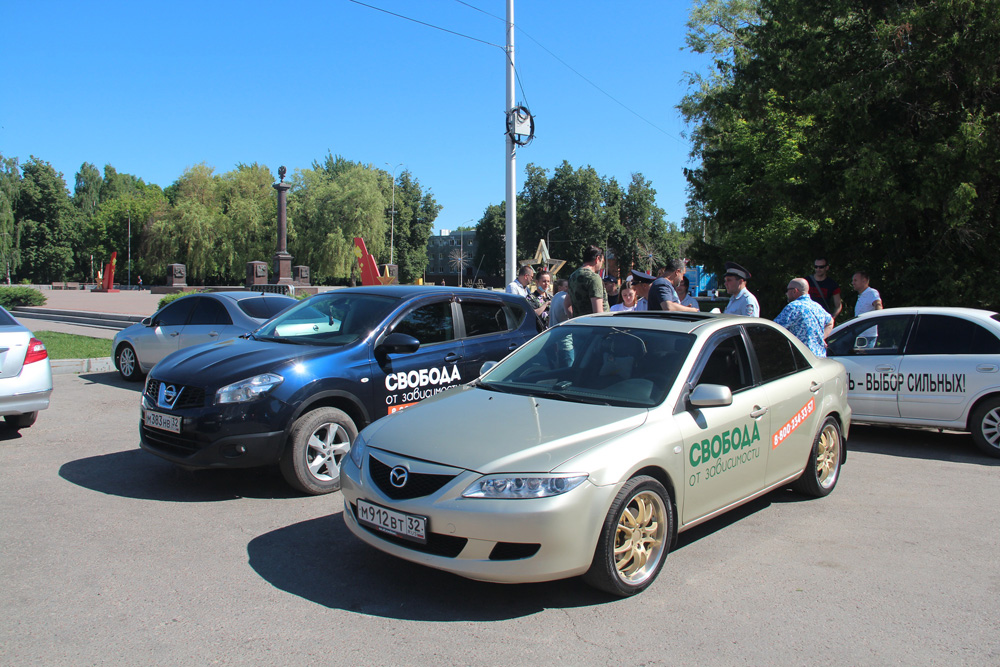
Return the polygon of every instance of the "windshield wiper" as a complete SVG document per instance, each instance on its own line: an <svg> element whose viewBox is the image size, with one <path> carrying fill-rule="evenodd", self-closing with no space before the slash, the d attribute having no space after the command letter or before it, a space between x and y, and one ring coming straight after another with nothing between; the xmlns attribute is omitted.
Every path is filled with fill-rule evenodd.
<svg viewBox="0 0 1000 667"><path fill-rule="evenodd" d="M608 401L599 398L583 395L576 393L569 393L552 390L535 390L530 392L530 395L539 397L598 405L611 405Z"/></svg>

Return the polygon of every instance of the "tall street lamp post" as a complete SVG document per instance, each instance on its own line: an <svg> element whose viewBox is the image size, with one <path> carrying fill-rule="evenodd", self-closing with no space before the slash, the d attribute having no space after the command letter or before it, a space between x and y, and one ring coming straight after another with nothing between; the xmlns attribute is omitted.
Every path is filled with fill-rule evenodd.
<svg viewBox="0 0 1000 667"><path fill-rule="evenodd" d="M395 211L394 200L395 178L395 170L403 164L401 163L392 168L392 204L390 212L391 216L390 250L390 264L394 264L394 217ZM390 167L390 165L387 161L385 166Z"/></svg>

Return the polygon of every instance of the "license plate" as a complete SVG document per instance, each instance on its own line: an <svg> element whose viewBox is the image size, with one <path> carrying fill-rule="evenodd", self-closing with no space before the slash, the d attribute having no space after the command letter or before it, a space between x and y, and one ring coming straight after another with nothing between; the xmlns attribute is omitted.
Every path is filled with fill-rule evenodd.
<svg viewBox="0 0 1000 667"><path fill-rule="evenodd" d="M357 500L357 517L359 522L384 533L421 543L426 543L426 528L427 518L423 516L408 514L388 509L362 500Z"/></svg>
<svg viewBox="0 0 1000 667"><path fill-rule="evenodd" d="M147 410L145 413L144 422L146 426L176 433L181 433L181 417Z"/></svg>

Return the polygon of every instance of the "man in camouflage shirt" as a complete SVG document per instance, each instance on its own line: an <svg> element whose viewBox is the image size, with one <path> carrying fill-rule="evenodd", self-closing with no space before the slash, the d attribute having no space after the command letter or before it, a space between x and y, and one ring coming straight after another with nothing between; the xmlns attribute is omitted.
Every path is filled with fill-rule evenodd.
<svg viewBox="0 0 1000 667"><path fill-rule="evenodd" d="M600 273L604 263L604 253L600 248L591 245L583 253L583 265L569 277L569 293L572 304L574 316L596 313L607 312L609 308L607 294Z"/></svg>

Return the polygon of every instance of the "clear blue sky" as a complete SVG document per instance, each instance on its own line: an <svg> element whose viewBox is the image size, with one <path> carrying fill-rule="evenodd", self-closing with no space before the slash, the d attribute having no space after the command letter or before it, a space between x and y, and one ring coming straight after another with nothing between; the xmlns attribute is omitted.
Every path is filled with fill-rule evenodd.
<svg viewBox="0 0 1000 667"><path fill-rule="evenodd" d="M401 162L443 206L435 228L448 229L478 221L487 205L504 200L505 55L500 48L450 34L344 0L261 1L75 2L1 0L6 70L0 88L0 152L7 157L41 157L63 173L72 192L74 176L82 163L108 164L166 188L191 165L204 162L223 174L241 162L265 164L275 175L280 164L293 173L330 153L390 170ZM536 140L517 152L519 192L528 162L551 170L565 160L575 167L588 165L626 185L634 171L651 180L669 221L679 225L686 209L683 170L689 163L685 126L675 107L687 89L685 72L704 67L706 60L682 50L689 3L665 1L515 0L515 61L520 79L516 96L536 117ZM496 45L504 45L505 0L364 0L369 4Z"/></svg>

